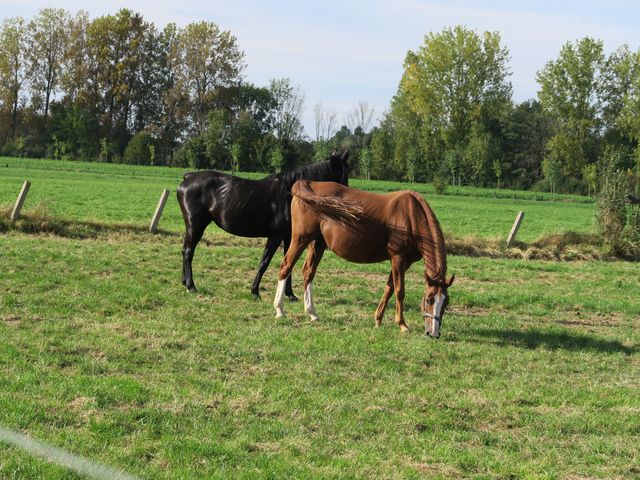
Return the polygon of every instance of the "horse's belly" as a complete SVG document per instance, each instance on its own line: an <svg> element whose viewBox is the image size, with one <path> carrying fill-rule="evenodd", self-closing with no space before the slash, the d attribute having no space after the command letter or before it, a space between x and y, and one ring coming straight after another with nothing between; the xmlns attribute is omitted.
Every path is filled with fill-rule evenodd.
<svg viewBox="0 0 640 480"><path fill-rule="evenodd" d="M377 238L369 232L364 231L362 232L356 231L340 226L334 224L332 229L323 229L322 233L329 249L340 257L349 261L357 263L377 263L389 259L389 255L387 249L387 242L385 238Z"/></svg>

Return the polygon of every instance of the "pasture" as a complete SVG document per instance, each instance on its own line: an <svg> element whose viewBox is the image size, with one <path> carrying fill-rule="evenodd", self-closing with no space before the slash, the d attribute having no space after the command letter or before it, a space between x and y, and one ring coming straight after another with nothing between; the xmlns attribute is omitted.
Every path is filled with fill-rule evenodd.
<svg viewBox="0 0 640 480"><path fill-rule="evenodd" d="M262 282L262 301L254 301L248 291L264 241L230 236L211 227L193 260L199 294L188 294L180 284L182 223L174 193L182 172L175 169L0 159L0 206L12 203L24 178L33 181L25 209L44 209L50 215L118 226L80 238L9 231L0 237L0 424L143 478L638 478L640 418L640 334L638 330L640 281L637 264L621 262L548 262L449 256L449 272L457 275L439 341L424 338L419 306L423 291L422 269L416 264L407 274L406 320L413 331L401 335L389 310L381 329L373 329L373 314L388 274L388 264L355 265L326 254L314 283L319 322L310 322L300 303L287 305L288 318L275 321L272 304L281 254L277 253ZM580 198L553 199L540 193L512 192L520 198L495 198L490 191L459 190L457 195L436 196L420 185L448 236L505 237L518 209L528 212L520 234L526 241L563 230L589 231L594 205ZM0 478L78 478L67 471L0 443ZM173 190L157 236L143 234L162 188ZM392 184L354 180L351 185L385 191ZM294 274L294 290L301 295L300 263Z"/></svg>

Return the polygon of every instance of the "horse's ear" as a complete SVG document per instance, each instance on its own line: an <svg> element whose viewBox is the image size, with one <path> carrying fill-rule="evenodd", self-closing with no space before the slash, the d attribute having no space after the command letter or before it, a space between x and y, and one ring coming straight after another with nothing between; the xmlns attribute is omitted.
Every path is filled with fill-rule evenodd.
<svg viewBox="0 0 640 480"><path fill-rule="evenodd" d="M450 287L451 287L452 283L453 283L455 278L455 274L453 274L447 282L447 286Z"/></svg>
<svg viewBox="0 0 640 480"><path fill-rule="evenodd" d="M350 152L348 151L350 150L346 150L343 154L342 156L342 160L345 162L348 160Z"/></svg>
<svg viewBox="0 0 640 480"><path fill-rule="evenodd" d="M425 278L429 286L433 286L435 285L435 281L430 277L428 273L425 272Z"/></svg>

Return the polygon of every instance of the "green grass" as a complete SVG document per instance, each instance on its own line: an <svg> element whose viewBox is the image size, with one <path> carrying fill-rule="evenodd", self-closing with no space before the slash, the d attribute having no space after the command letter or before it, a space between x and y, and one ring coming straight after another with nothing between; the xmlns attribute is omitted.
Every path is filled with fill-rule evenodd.
<svg viewBox="0 0 640 480"><path fill-rule="evenodd" d="M0 206L13 204L23 182L27 178L32 184L25 206L26 212L38 205L44 205L50 214L80 221L116 222L142 225L149 223L162 189L167 188L172 191L160 224L161 228L173 231L182 231L184 226L174 193L186 169L159 167L145 167L81 162L0 158ZM569 231L590 232L593 228L594 205L588 197L554 196L533 192L499 191L467 187L451 189L448 195L435 195L430 185L377 181L355 179L350 182L353 187L382 192L410 188L424 195L436 213L448 237L472 237L481 239L506 238L518 211L525 210L525 218L518 236L520 240L529 242L547 234ZM263 174L244 174L253 178L261 178Z"/></svg>
<svg viewBox="0 0 640 480"><path fill-rule="evenodd" d="M179 237L161 236L139 241L74 240L12 233L0 237L0 369L0 424L145 478L637 478L640 419L640 345L637 265L629 263L555 263L449 257L450 271L457 274L440 341L424 338L418 306L424 288L420 266L409 271L407 282L407 321L414 331L401 335L388 311L382 329L373 329L373 313L388 272L388 264L360 265L345 263L329 253L321 264L316 283L316 305L321 321L310 322L299 304L287 304L288 318L275 321L271 301L276 281L275 267L269 269L263 283L263 301L253 301L248 291L262 243L211 232L208 237L215 246L201 247L193 266L201 293L188 295L180 284ZM0 478L71 478L67 471L0 444ZM294 286L299 291L300 265L295 272Z"/></svg>
<svg viewBox="0 0 640 480"><path fill-rule="evenodd" d="M538 479L639 478L640 389L640 282L636 264L623 262L548 262L449 256L449 273L457 273L440 341L424 338L419 309L424 283L421 266L416 265L407 275L406 317L412 332L403 335L392 322L393 300L381 329L373 328L373 314L388 274L389 264L355 265L326 254L314 283L319 322L310 322L301 304L287 304L287 319L275 320L272 304L280 252L262 282L263 301L253 301L248 290L263 246L262 240L237 238L210 227L196 253L193 275L201 293L189 295L180 284L182 219L175 201L169 202L161 223L164 233L153 236L143 233L163 187L175 190L183 170L173 169L0 158L0 206L12 203L24 178L33 181L25 211L63 217L61 236L10 231L0 236L0 424L143 478L533 478ZM438 197L426 185L410 185L427 197L449 235L489 238L506 235L517 210L527 211L521 239L567 230L589 232L593 208L588 199L514 192L462 189ZM77 475L0 443L0 479L69 479ZM377 191L408 188L406 184L354 180L351 185ZM300 264L294 274L294 289L300 294Z"/></svg>

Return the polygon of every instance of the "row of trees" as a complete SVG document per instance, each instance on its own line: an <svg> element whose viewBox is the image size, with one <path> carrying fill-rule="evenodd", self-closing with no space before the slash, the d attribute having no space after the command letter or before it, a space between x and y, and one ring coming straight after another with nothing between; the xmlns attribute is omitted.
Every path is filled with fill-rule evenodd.
<svg viewBox="0 0 640 480"><path fill-rule="evenodd" d="M374 109L363 100L340 122L335 111L315 106L315 138L306 137L301 121L304 99L302 91L283 78L262 87L243 81L244 56L234 36L211 22L196 22L181 28L171 23L160 30L129 9L91 20L84 11L72 16L64 10L48 8L28 22L19 17L6 19L0 27L0 154L214 168L275 171L326 156L333 149L351 149L355 174L368 178L431 181L442 188L449 184L592 192L598 188L598 179L611 168L637 174L640 163L640 52L633 52L625 45L605 56L603 43L588 37L563 46L558 56L537 73L538 98L517 104L512 101L508 51L497 32L480 33L459 26L428 34L417 51L408 51L398 91L378 125L373 126Z"/></svg>
<svg viewBox="0 0 640 480"><path fill-rule="evenodd" d="M557 59L549 62L537 75L539 97L516 105L512 100L512 87L509 81L508 52L497 33L486 32L482 35L459 26L437 34L429 33L420 48L407 54L398 91L380 125L371 133L370 160L363 161L374 177L484 186L536 187L540 189L591 192L598 187L598 179L611 165L634 176L640 167L640 52L632 52L625 44L606 57L602 42L587 38L563 46Z"/></svg>
<svg viewBox="0 0 640 480"><path fill-rule="evenodd" d="M195 167L267 169L273 160L284 166L310 154L302 149L303 129L299 119L304 95L287 80L272 80L268 86L260 87L242 81L245 57L234 36L211 22L194 22L181 29L172 23L160 30L131 10L123 9L115 14L92 19L84 11L72 16L63 9L46 8L28 23L21 17L6 19L0 27L0 148L4 154L150 164L190 164Z"/></svg>

